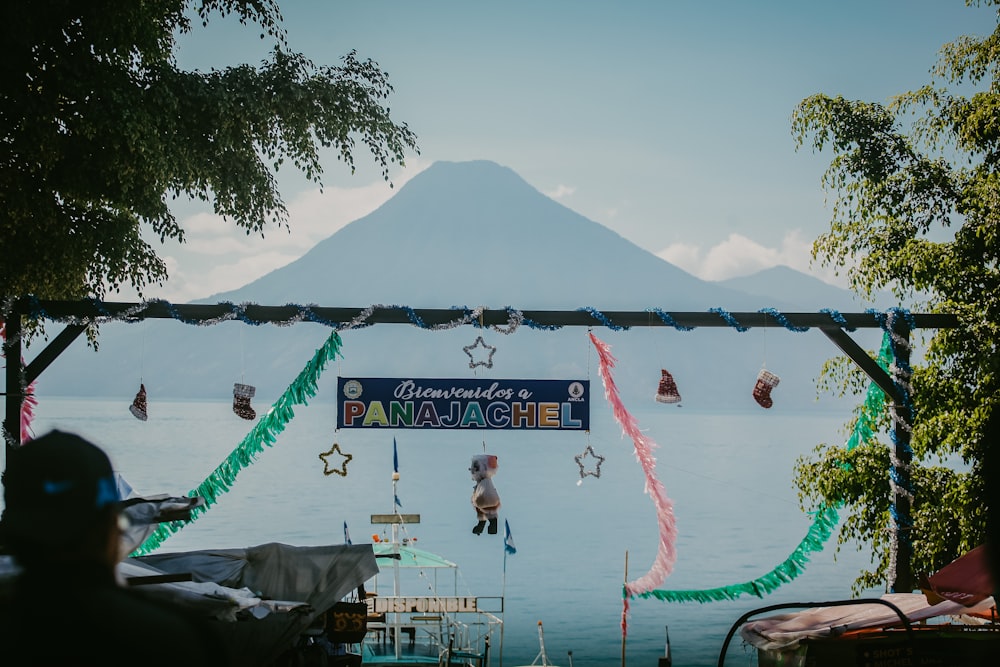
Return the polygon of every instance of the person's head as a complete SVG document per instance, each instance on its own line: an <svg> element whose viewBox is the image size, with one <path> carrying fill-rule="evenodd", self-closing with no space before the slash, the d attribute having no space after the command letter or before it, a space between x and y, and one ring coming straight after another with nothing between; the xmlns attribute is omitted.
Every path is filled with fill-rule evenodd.
<svg viewBox="0 0 1000 667"><path fill-rule="evenodd" d="M5 508L0 519L0 544L7 548L23 566L29 567L34 563L73 558L92 560L112 565L117 561L120 501L110 460L101 449L77 435L54 430L12 451L3 474Z"/></svg>
<svg viewBox="0 0 1000 667"><path fill-rule="evenodd" d="M497 468L497 457L494 455L482 454L473 456L471 465L469 469L473 480L477 482L494 476Z"/></svg>

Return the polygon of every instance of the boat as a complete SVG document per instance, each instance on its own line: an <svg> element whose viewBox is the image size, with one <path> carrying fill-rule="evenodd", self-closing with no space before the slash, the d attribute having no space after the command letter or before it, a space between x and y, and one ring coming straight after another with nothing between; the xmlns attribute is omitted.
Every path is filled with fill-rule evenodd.
<svg viewBox="0 0 1000 667"><path fill-rule="evenodd" d="M439 555L416 546L417 538L409 535L408 526L419 524L420 514L404 514L397 512L371 515L372 524L384 526L383 533L374 535L372 545L379 572L364 585L364 599L367 615L366 631L358 647L362 665L390 667L416 667L430 665L457 665L473 667L487 667L498 656L502 656L503 596L472 596L460 591L461 579L459 565ZM399 477L394 474L394 486Z"/></svg>
<svg viewBox="0 0 1000 667"><path fill-rule="evenodd" d="M232 664L274 667L315 662L302 659L321 652L322 664L354 664L359 662L345 650L337 653L331 643L321 646L316 628L330 625L332 630L340 601L354 593L377 568L370 545L339 545L299 546L276 543L269 543L247 548L231 548L159 553L124 559L117 569L130 586L140 585L147 594L169 601L216 620L215 629L226 645Z"/></svg>
<svg viewBox="0 0 1000 667"><path fill-rule="evenodd" d="M876 598L848 599L816 603L782 603L753 610L740 617L730 630L723 645L718 664L723 666L730 641L737 630L745 642L756 649L759 667L785 666L838 667L845 665L933 665L937 667L994 667L1000 654L1000 620L992 593L993 585L987 569L983 547L978 547L922 581L920 593L888 593ZM750 620L754 615L798 607L799 611Z"/></svg>
<svg viewBox="0 0 1000 667"><path fill-rule="evenodd" d="M304 546L270 543L244 548L229 548L171 552L125 557L117 564L115 574L121 584L207 619L227 650L230 663L248 667L280 667L314 665L360 665L360 656L336 651L331 643L329 655L314 628L336 617L341 601L355 593L379 570L371 544ZM204 503L202 498L158 496L128 499L123 510L130 526L122 536L122 554L138 547L158 522L190 519L190 510ZM0 554L0 600L9 592L21 569L11 555ZM51 576L58 579L60 572L54 568Z"/></svg>

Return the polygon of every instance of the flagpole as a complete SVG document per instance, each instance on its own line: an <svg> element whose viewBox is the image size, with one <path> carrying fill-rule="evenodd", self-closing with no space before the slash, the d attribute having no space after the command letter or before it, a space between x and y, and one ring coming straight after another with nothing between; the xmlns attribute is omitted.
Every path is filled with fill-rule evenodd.
<svg viewBox="0 0 1000 667"><path fill-rule="evenodd" d="M621 663L622 667L625 667L626 663L626 639L625 624L626 620L624 616L626 612L624 606L628 601L623 600L622 638L621 645ZM628 552L626 549L625 554L624 583L627 584L628 578Z"/></svg>
<svg viewBox="0 0 1000 667"><path fill-rule="evenodd" d="M501 603L503 611L505 607L506 571L507 555L508 551L505 544L504 552L503 565ZM499 661L499 667L503 667L503 652L505 619L505 615L501 623L500 634Z"/></svg>
<svg viewBox="0 0 1000 667"><path fill-rule="evenodd" d="M502 611L505 612L506 573L507 555L516 552L513 539L508 520L505 518L504 531L504 550L503 563L502 586L501 598L502 602ZM505 618L501 620L500 635L499 662L499 667L503 667L503 643Z"/></svg>
<svg viewBox="0 0 1000 667"><path fill-rule="evenodd" d="M398 462L397 442L394 436L393 441L393 469L392 478L393 500L393 512L396 520L391 523L391 530L394 559L393 563L394 581L394 596L399 596L401 591L400 582L399 556L400 552L399 531L402 526L404 535L406 534L405 529L399 510L401 506L398 497L397 485L400 478ZM398 661L401 655L400 638L399 613L393 613L393 640L395 644L395 656Z"/></svg>

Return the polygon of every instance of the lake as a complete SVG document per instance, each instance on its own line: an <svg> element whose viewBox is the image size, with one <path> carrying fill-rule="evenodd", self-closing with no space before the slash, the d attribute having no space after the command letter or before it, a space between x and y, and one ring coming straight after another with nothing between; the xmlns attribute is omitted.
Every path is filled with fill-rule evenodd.
<svg viewBox="0 0 1000 667"><path fill-rule="evenodd" d="M543 621L547 658L556 665L581 667L622 664L622 582L645 574L657 553L658 525L653 504L644 491L644 475L601 393L591 407L591 433L337 429L331 376L315 399L298 408L273 447L265 449L209 511L164 542L161 551L241 547L276 541L300 546L343 543L345 521L355 544L368 541L381 527L371 525L370 514L393 512L393 438L398 446L400 480L397 489L403 512L421 514L421 524L407 527L420 546L458 563L470 593L483 596L506 595L503 665L529 665L539 653L537 622ZM800 509L792 479L794 461L821 443L843 444L849 413L783 411L778 398L773 409L722 413L656 404L651 400L644 406L627 405L646 434L658 443L656 471L674 505L678 534L676 567L660 589L701 589L739 583L761 576L788 557L812 523ZM128 411L132 395L116 401L40 395L33 427L37 435L54 428L77 432L104 447L123 476L139 493L183 495L195 487L244 439L254 423L238 418L227 401L165 401L149 396L149 421L139 422ZM656 666L669 631L674 666L715 665L728 628L746 611L777 603L821 601L851 597L851 584L870 556L849 546L837 556L834 536L822 552L814 554L804 574L767 597L704 604L633 600L624 647L626 665ZM473 454L497 454L500 463L494 481L502 500L499 535L474 535L475 513L469 501L473 485L468 469ZM351 456L346 476L326 475L320 455L336 443ZM589 445L603 458L600 477L581 477L575 458ZM725 664L757 663L737 635ZM508 520L518 552L504 558L502 521ZM269 406L254 401L258 415Z"/></svg>

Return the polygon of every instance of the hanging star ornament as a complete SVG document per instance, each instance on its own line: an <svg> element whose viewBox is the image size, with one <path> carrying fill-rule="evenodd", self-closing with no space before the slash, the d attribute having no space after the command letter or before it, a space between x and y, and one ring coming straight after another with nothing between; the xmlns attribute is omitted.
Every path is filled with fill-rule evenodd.
<svg viewBox="0 0 1000 667"><path fill-rule="evenodd" d="M575 456L574 458L579 467L581 479L576 484L581 485L583 480L588 475L600 478L600 468L605 459L605 457L595 453L591 445L588 445L584 451L580 454ZM584 459L591 456L596 462L594 470L587 470L584 463Z"/></svg>
<svg viewBox="0 0 1000 667"><path fill-rule="evenodd" d="M324 461L324 475L336 474L341 476L346 477L347 473L347 464L354 458L351 454L342 452L338 443L334 443L332 447L329 451L319 454L319 458ZM330 466L330 461L328 458L336 454L344 458L339 468Z"/></svg>
<svg viewBox="0 0 1000 667"><path fill-rule="evenodd" d="M486 343L482 336L478 336L473 344L463 347L464 352L470 357L469 368L475 368L478 366L483 366L487 368L492 368L493 364L493 356L497 348ZM488 351L487 361L476 361L473 351L481 347Z"/></svg>

